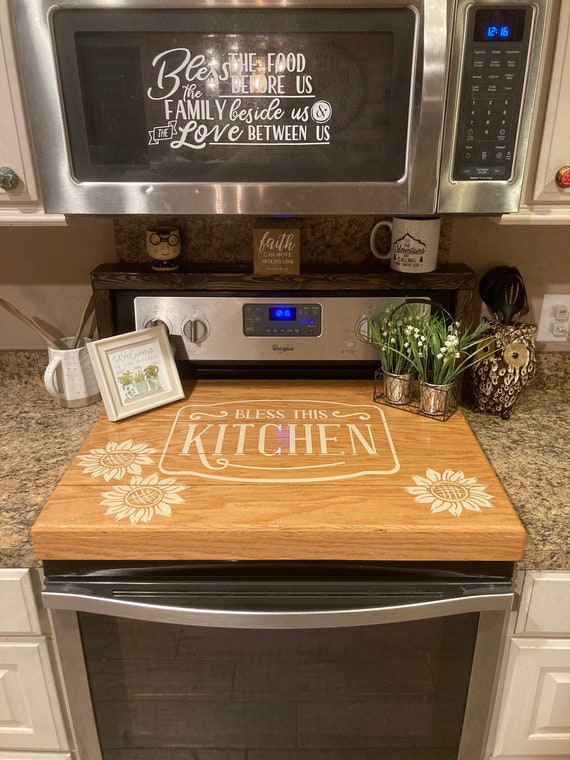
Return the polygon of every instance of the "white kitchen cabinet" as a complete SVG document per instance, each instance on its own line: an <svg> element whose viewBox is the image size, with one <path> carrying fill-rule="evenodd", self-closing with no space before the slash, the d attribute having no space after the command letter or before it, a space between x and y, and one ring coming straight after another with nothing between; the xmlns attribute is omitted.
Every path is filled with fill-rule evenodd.
<svg viewBox="0 0 570 760"><path fill-rule="evenodd" d="M530 160L523 193L523 203L518 214L504 215L501 223L552 224L570 224L570 184L563 189L556 184L556 174L564 167L570 167L570 2L566 0L553 0L550 22L551 33L545 51L539 88L542 96L537 105L530 148Z"/></svg>
<svg viewBox="0 0 570 760"><path fill-rule="evenodd" d="M15 0L0 0L0 224L17 225L40 224L44 225L65 224L65 217L58 215L46 215L43 210L28 130L25 108L20 84L13 33L10 22L9 3ZM11 189L5 187L10 177L18 183Z"/></svg>
<svg viewBox="0 0 570 760"><path fill-rule="evenodd" d="M0 760L65 760L69 757L67 735L52 663L49 638L46 631L46 622L42 620L39 614L32 582L32 571L24 569L0 569Z"/></svg>
<svg viewBox="0 0 570 760"><path fill-rule="evenodd" d="M570 757L570 572L535 572L525 573L520 602L513 636L508 646L506 668L495 736L491 757L498 760L523 760Z"/></svg>
<svg viewBox="0 0 570 760"><path fill-rule="evenodd" d="M5 751L0 750L0 760L71 760L72 756L68 753L63 754L59 753L46 753Z"/></svg>

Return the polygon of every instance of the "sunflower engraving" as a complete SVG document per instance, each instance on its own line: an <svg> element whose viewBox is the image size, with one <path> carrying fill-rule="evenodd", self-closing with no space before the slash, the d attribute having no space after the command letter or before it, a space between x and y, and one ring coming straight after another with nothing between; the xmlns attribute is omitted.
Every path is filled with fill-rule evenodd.
<svg viewBox="0 0 570 760"><path fill-rule="evenodd" d="M416 475L411 476L417 486L404 488L408 492L416 496L414 501L420 503L431 504L431 513L448 511L458 518L464 509L479 512L484 508L494 507L489 501L495 497L485 492L487 486L477 483L477 478L467 478L461 470L455 471L448 469L441 473L427 467L425 477Z"/></svg>
<svg viewBox="0 0 570 760"><path fill-rule="evenodd" d="M103 500L99 504L109 507L104 514L109 515L115 515L115 520L129 519L132 524L136 524L141 521L148 523L157 514L168 518L172 515L171 505L183 503L184 499L179 495L180 491L185 490L187 486L176 484L176 478L159 479L159 475L155 473L145 478L138 476L132 476L130 484L114 485L112 491L102 492Z"/></svg>
<svg viewBox="0 0 570 760"><path fill-rule="evenodd" d="M149 448L146 444L134 444L132 438L121 443L109 442L105 449L91 449L89 453L78 457L81 461L78 466L83 467L85 475L90 473L93 478L102 476L106 482L116 479L121 480L127 473L131 475L142 475L141 465L153 464L153 459L148 455L156 453L156 449Z"/></svg>

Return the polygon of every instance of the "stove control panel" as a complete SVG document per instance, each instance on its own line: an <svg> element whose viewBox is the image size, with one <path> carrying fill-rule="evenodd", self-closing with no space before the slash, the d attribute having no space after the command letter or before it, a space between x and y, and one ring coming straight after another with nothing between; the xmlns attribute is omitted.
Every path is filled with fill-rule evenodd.
<svg viewBox="0 0 570 760"><path fill-rule="evenodd" d="M278 336L297 337L317 337L321 334L322 316L322 306L318 303L301 304L277 301L270 303L246 303L243 308L243 323L244 335L270 337Z"/></svg>
<svg viewBox="0 0 570 760"><path fill-rule="evenodd" d="M366 361L377 359L376 349L366 339L367 317L405 300L405 296L376 297L332 294L323 296L270 296L248 293L242 294L137 296L134 300L136 330L162 323L166 326L177 359L212 361L270 361L274 360L325 361L351 360Z"/></svg>

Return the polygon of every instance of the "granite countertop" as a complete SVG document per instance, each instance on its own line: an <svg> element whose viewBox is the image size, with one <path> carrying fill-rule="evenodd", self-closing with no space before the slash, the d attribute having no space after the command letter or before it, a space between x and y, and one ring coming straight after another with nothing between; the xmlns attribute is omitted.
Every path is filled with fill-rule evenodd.
<svg viewBox="0 0 570 760"><path fill-rule="evenodd" d="M532 383L522 392L510 421L465 409L464 413L482 447L488 456L520 516L527 533L525 552L519 564L519 569L570 570L570 489L568 485L568 454L566 446L570 438L570 353L539 354L537 372ZM2 426L0 478L0 567L31 567L40 564L34 556L30 535L31 526L103 408L102 401L80 409L63 409L47 393L43 384L43 371L47 363L47 353L42 351L0 351L0 376L4 390L0 415Z"/></svg>

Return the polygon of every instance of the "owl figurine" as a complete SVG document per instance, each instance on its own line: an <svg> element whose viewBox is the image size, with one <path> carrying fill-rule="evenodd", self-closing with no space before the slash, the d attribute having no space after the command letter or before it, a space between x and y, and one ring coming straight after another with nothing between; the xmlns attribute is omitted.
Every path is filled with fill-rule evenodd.
<svg viewBox="0 0 570 760"><path fill-rule="evenodd" d="M483 334L484 340L480 361L474 365L472 372L472 385L476 408L493 415L499 415L504 419L509 419L514 405L520 393L532 378L536 370L534 335L537 325L525 324L506 325L492 320L488 328Z"/></svg>

